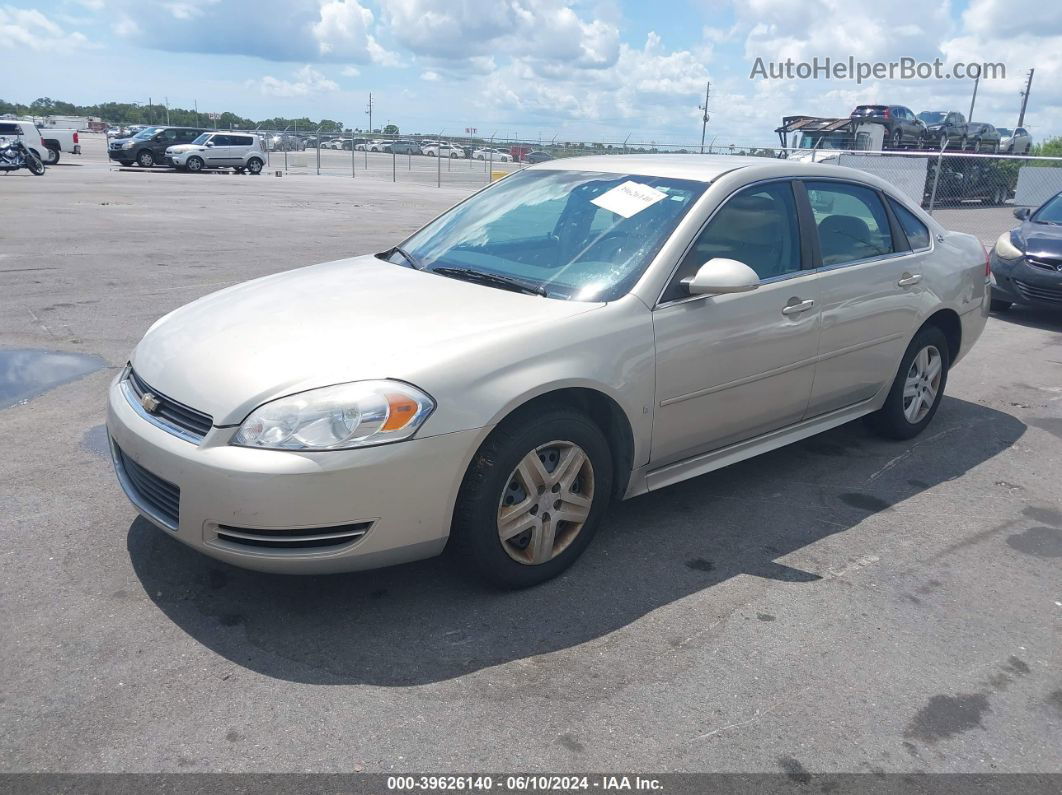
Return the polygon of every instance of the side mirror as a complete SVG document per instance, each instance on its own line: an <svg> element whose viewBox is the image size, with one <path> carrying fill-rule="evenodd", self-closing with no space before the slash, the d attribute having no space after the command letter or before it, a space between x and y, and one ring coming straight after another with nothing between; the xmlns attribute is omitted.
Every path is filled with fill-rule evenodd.
<svg viewBox="0 0 1062 795"><path fill-rule="evenodd" d="M758 288L760 279L755 271L745 264L737 260L725 258L713 258L700 267L695 275L683 281L691 295L724 294L746 292Z"/></svg>
<svg viewBox="0 0 1062 795"><path fill-rule="evenodd" d="M1031 210L1026 207L1022 207L1014 210L1013 214L1016 219L1024 221L1028 219L1031 214Z"/></svg>
<svg viewBox="0 0 1062 795"><path fill-rule="evenodd" d="M213 141L207 141L205 144L206 147L211 148L215 146L215 145Z"/></svg>

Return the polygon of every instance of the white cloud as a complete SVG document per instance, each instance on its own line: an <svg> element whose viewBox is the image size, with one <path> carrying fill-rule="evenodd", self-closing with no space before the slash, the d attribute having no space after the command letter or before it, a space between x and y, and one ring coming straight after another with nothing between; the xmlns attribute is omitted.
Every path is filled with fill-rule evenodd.
<svg viewBox="0 0 1062 795"><path fill-rule="evenodd" d="M87 38L80 32L66 32L56 23L38 10L18 8L8 5L0 6L0 49L23 47L38 51L50 51L60 49L82 48L92 46Z"/></svg>
<svg viewBox="0 0 1062 795"><path fill-rule="evenodd" d="M442 79L441 75L437 72L433 70L424 70L420 76L422 80L434 82L440 81Z"/></svg>
<svg viewBox="0 0 1062 795"><path fill-rule="evenodd" d="M139 24L131 17L122 13L112 25L112 30L115 35L124 38L130 38L139 35L141 31Z"/></svg>
<svg viewBox="0 0 1062 795"><path fill-rule="evenodd" d="M352 78L360 76L361 72L357 67L353 66L346 66L341 70L341 74L346 77L350 77Z"/></svg>
<svg viewBox="0 0 1062 795"><path fill-rule="evenodd" d="M248 81L247 85L252 88L257 87L263 95L278 97L298 97L338 91L339 85L308 64L295 71L293 80L278 79L270 75L266 75L258 81Z"/></svg>
<svg viewBox="0 0 1062 795"><path fill-rule="evenodd" d="M600 69L614 65L619 53L619 30L616 23L602 19L586 20L580 17L563 0L509 0L503 3L492 0L380 0L382 12L392 36L416 55L440 61L453 62L452 68L460 68L460 63L474 58L503 53L579 69Z"/></svg>

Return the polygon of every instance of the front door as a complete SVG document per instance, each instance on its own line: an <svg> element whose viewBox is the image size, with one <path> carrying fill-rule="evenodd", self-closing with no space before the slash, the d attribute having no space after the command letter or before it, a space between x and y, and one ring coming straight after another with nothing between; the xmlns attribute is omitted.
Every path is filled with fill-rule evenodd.
<svg viewBox="0 0 1062 795"><path fill-rule="evenodd" d="M804 416L811 391L819 333L818 284L806 247L802 248L794 187L789 181L776 181L743 188L728 199L708 223L686 255L653 314L656 345L657 392L650 465L661 466L796 423ZM753 268L762 279L757 289L745 293L690 297L681 283L712 257L734 258Z"/></svg>

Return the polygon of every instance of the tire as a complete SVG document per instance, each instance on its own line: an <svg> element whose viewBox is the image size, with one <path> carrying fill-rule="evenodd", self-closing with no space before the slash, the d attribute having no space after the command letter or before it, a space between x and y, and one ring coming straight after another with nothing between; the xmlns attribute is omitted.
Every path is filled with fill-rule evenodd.
<svg viewBox="0 0 1062 795"><path fill-rule="evenodd" d="M42 176L45 172L45 165L35 150L30 149L28 152L27 162L26 164L29 171L36 176Z"/></svg>
<svg viewBox="0 0 1062 795"><path fill-rule="evenodd" d="M868 421L872 429L880 435L890 439L903 440L909 439L921 433L934 417L944 393L950 364L950 357L947 339L942 331L936 326L924 326L915 336L904 355L895 379L882 409L868 416ZM918 385L913 396L904 396L912 379ZM925 359L920 358L924 351L928 354ZM927 408L925 402L926 397L931 401ZM933 368L934 358L937 364L935 372Z"/></svg>
<svg viewBox="0 0 1062 795"><path fill-rule="evenodd" d="M430 157L434 157L436 156L435 152L431 151L430 151L426 154Z"/></svg>
<svg viewBox="0 0 1062 795"><path fill-rule="evenodd" d="M990 300L990 311L995 312L1002 313L1010 310L1014 302L998 299L993 299Z"/></svg>
<svg viewBox="0 0 1062 795"><path fill-rule="evenodd" d="M185 166L188 171L194 173L201 173L205 167L205 163L202 158L193 155L187 158Z"/></svg>
<svg viewBox="0 0 1062 795"><path fill-rule="evenodd" d="M263 161L259 158L253 156L248 162L246 167L248 172L253 175L258 175L262 172L264 165Z"/></svg>
<svg viewBox="0 0 1062 795"><path fill-rule="evenodd" d="M451 530L451 549L472 573L498 587L512 589L529 587L553 578L569 567L589 545L609 502L612 486L612 460L608 442L598 426L585 415L562 406L515 414L495 430L482 445L467 469L457 500ZM566 506L573 516L583 517L581 523L550 517L551 510L565 511L563 494L574 501ZM503 541L499 523L506 508L517 534ZM553 543L549 542L548 528L552 528ZM563 465L574 460L572 467Z"/></svg>
<svg viewBox="0 0 1062 795"><path fill-rule="evenodd" d="M48 147L46 150L47 151L47 155L44 161L46 165L55 165L59 163L61 154L59 150Z"/></svg>
<svg viewBox="0 0 1062 795"><path fill-rule="evenodd" d="M152 168L155 164L154 154L149 150L140 150L137 156L136 161L139 166L143 168Z"/></svg>

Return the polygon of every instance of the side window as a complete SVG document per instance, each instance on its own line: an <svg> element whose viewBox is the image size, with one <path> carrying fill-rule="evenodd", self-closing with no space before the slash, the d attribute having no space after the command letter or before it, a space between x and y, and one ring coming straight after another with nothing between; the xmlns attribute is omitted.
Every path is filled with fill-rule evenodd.
<svg viewBox="0 0 1062 795"><path fill-rule="evenodd" d="M162 143L172 143L177 140L177 130L172 129L168 129L163 131L162 136Z"/></svg>
<svg viewBox="0 0 1062 795"><path fill-rule="evenodd" d="M249 146L253 143L253 139L248 136L230 136L231 141L230 145L239 146Z"/></svg>
<svg viewBox="0 0 1062 795"><path fill-rule="evenodd" d="M890 198L891 207L913 250L928 248L930 244L930 237L928 229L922 221L918 219L916 215L898 202Z"/></svg>
<svg viewBox="0 0 1062 795"><path fill-rule="evenodd" d="M891 253L894 249L886 213L878 194L870 188L853 184L809 181L805 183L818 231L823 265L837 265Z"/></svg>
<svg viewBox="0 0 1062 795"><path fill-rule="evenodd" d="M195 130L180 130L178 133L178 140L182 143L189 143L193 141L201 134Z"/></svg>
<svg viewBox="0 0 1062 795"><path fill-rule="evenodd" d="M231 145L231 136L219 134L212 137L212 141L216 147L228 146Z"/></svg>
<svg viewBox="0 0 1062 795"><path fill-rule="evenodd" d="M728 258L740 261L752 268L763 280L801 270L801 251L797 213L791 182L785 181L746 188L729 197L700 234L679 267L663 296L662 301L675 300L689 295L680 282L694 275L699 268L712 258Z"/></svg>

